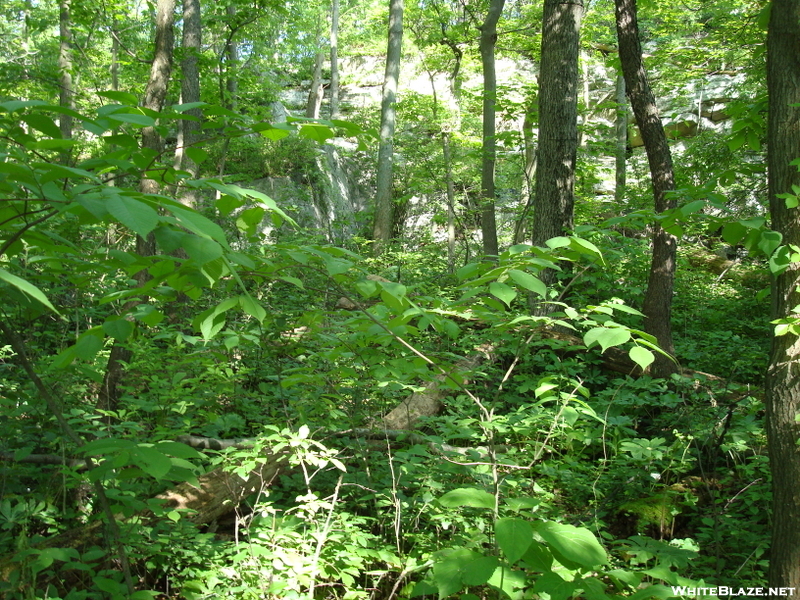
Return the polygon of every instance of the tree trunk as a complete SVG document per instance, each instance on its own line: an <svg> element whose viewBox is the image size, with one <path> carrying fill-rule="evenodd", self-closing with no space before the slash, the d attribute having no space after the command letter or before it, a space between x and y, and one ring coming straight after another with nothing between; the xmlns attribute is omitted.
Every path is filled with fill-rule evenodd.
<svg viewBox="0 0 800 600"><path fill-rule="evenodd" d="M626 186L627 140L627 101L624 75L620 72L617 77L616 90L616 120L615 125L616 141L615 164L615 203L617 207L621 207L624 200Z"/></svg>
<svg viewBox="0 0 800 600"><path fill-rule="evenodd" d="M63 108L74 109L74 96L72 72L73 68L71 44L72 46L72 38L70 12L70 0L60 0L59 5L59 56L58 60L59 78L59 105ZM72 116L65 114L60 114L59 119L60 132L63 139L72 139L73 120ZM64 151L61 158L62 162L67 162L69 158L69 151Z"/></svg>
<svg viewBox="0 0 800 600"><path fill-rule="evenodd" d="M181 86L181 102L185 104L200 101L200 76L198 66L198 58L201 51L201 14L200 0L183 0L183 23L182 44L184 55L181 66L182 75ZM198 120L180 120L178 124L178 139L175 160L176 168L187 171L193 179L198 177L198 166L184 150L199 141L202 113L199 108L187 110L184 114ZM195 208L198 198L197 190L183 189L178 197L183 204Z"/></svg>
<svg viewBox="0 0 800 600"><path fill-rule="evenodd" d="M340 119L340 110L339 106L340 98L340 89L338 63L338 42L339 20L339 0L332 0L331 5L330 51L330 67L331 71L330 86L330 119Z"/></svg>
<svg viewBox="0 0 800 600"><path fill-rule="evenodd" d="M522 189L520 201L522 210L515 226L513 244L522 244L526 239L526 232L529 213L533 205L535 173L537 165L536 148L534 137L535 122L538 117L538 96L533 96L526 108L522 128L524 151L524 159Z"/></svg>
<svg viewBox="0 0 800 600"><path fill-rule="evenodd" d="M322 82L322 69L325 56L323 51L320 48L316 53L311 85L308 97L305 116L308 118L313 118L315 119L319 117L322 100L324 92L324 88Z"/></svg>
<svg viewBox="0 0 800 600"><path fill-rule="evenodd" d="M668 193L674 190L674 178L671 153L650 85L644 68L638 28L636 0L616 0L616 16L620 58L628 96L645 145L652 179L656 214L676 207L676 200ZM671 312L676 262L677 238L655 223L653 237L653 252L648 284L643 307L645 318L645 330L656 338L660 347L669 354L674 354L671 324ZM677 364L658 352L650 371L654 377L667 377L677 371Z"/></svg>
<svg viewBox="0 0 800 600"><path fill-rule="evenodd" d="M395 103L399 77L402 41L403 0L390 0L388 42L385 75L382 97L380 136L376 181L376 194L373 233L376 254L380 254L392 237L393 219L392 179L393 165L393 141L396 118Z"/></svg>
<svg viewBox="0 0 800 600"><path fill-rule="evenodd" d="M496 79L495 48L497 40L497 24L504 8L505 0L491 0L485 21L479 28L481 32L480 41L480 50L483 74L483 125L481 187L481 226L484 256L488 258L496 258L499 253L495 209L496 117Z"/></svg>
<svg viewBox="0 0 800 600"><path fill-rule="evenodd" d="M579 49L579 33L583 10L582 0L545 0L544 7L541 60L539 80L539 134L537 168L534 202L533 244L541 246L549 239L562 235L573 228L575 168L578 143L577 111L579 79L578 59ZM550 274L549 279L554 279L554 271L548 271L542 275Z"/></svg>
<svg viewBox="0 0 800 600"><path fill-rule="evenodd" d="M238 43L235 39L237 28L234 23L237 12L236 6L232 4L226 7L226 13L229 19L230 32L225 45L224 52L225 70L224 68L225 88L222 92L224 106L229 109L235 111L237 106L238 84L238 75L237 70L239 57L238 54Z"/></svg>
<svg viewBox="0 0 800 600"><path fill-rule="evenodd" d="M800 588L800 452L797 442L800 432L796 417L800 412L800 342L792 332L773 338L766 384L766 409L770 462L773 480L773 523L769 578L769 587ZM792 187L800 185L800 174L796 165L789 164L800 157L800 0L773 0L767 38L767 80L769 99L768 132L768 182L772 227L783 235L783 244L800 245L800 208L787 208L786 200L777 195L792 192ZM777 319L789 318L800 301L798 286L800 264L795 262L772 280L772 318Z"/></svg>
<svg viewBox="0 0 800 600"><path fill-rule="evenodd" d="M173 57L175 0L158 0L156 11L156 26L154 44L154 55L143 104L145 108L158 112L162 110L166 96L172 68ZM98 398L98 407L107 410L115 410L120 393L118 387L122 379L123 367L120 363L130 360L131 355L115 341L107 365L103 385ZM142 131L142 147L151 149L159 155L163 149L163 142L155 127L144 127ZM151 233L145 239L137 235L136 244L136 251L141 257L153 256L156 251L155 236ZM144 177L140 180L140 191L149 194L158 194L161 188L157 181ZM134 275L140 288L149 280L149 274L145 268ZM131 309L135 303L129 303L126 309Z"/></svg>

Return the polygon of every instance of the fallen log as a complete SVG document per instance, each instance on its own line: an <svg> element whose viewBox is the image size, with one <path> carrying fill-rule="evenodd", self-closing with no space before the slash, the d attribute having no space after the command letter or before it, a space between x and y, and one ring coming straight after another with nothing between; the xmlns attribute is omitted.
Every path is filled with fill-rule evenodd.
<svg viewBox="0 0 800 600"><path fill-rule="evenodd" d="M480 347L475 354L458 361L451 372L438 374L421 392L414 393L383 417L382 422L384 428L391 430L412 430L420 418L433 416L439 413L443 407L441 400L449 392L440 385L448 379L452 379L456 373L469 373L486 360L491 360L493 350L489 347ZM462 386L469 382L466 378L459 382Z"/></svg>

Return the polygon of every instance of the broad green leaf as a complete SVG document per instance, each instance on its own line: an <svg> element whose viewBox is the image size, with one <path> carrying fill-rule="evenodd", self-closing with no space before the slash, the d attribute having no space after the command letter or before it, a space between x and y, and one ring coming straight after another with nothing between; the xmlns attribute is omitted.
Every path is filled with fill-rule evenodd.
<svg viewBox="0 0 800 600"><path fill-rule="evenodd" d="M133 323L123 318L118 318L113 320L109 320L103 323L102 328L107 335L119 341L126 341L133 331L134 327Z"/></svg>
<svg viewBox="0 0 800 600"><path fill-rule="evenodd" d="M203 459L204 455L190 446L179 442L171 441L161 441L156 444L155 448L159 451L170 456L186 459Z"/></svg>
<svg viewBox="0 0 800 600"><path fill-rule="evenodd" d="M74 356L82 360L92 360L103 347L103 339L101 335L97 335L98 332L93 331L85 333L79 337L74 347Z"/></svg>
<svg viewBox="0 0 800 600"><path fill-rule="evenodd" d="M583 567L590 568L595 568L607 563L607 556L605 551L591 531L585 528L580 528L567 524L551 522L546 522L535 525L535 530L545 541L551 549L566 559Z"/></svg>
<svg viewBox="0 0 800 600"><path fill-rule="evenodd" d="M533 540L533 530L530 523L525 520L517 518L503 518L496 521L495 526L495 534L498 545L506 557L509 563L513 564L519 560L525 553Z"/></svg>
<svg viewBox="0 0 800 600"><path fill-rule="evenodd" d="M758 246L766 256L771 256L772 254L781 244L783 237L781 233L774 231L763 231L761 234L761 238L758 244Z"/></svg>
<svg viewBox="0 0 800 600"><path fill-rule="evenodd" d="M530 291L535 293L541 297L545 297L547 289L545 284L538 278L526 272L514 269L508 271L509 277L522 287Z"/></svg>
<svg viewBox="0 0 800 600"><path fill-rule="evenodd" d="M151 127L155 125L156 121L151 117L143 114L122 112L117 112L106 115L107 118L113 121L128 123L144 127Z"/></svg>
<svg viewBox="0 0 800 600"><path fill-rule="evenodd" d="M335 137L335 132L331 127L318 123L308 123L300 126L298 133L300 137L310 139L320 143L324 143L329 139Z"/></svg>
<svg viewBox="0 0 800 600"><path fill-rule="evenodd" d="M227 240L224 232L221 227L207 218L195 211L180 205L176 202L164 202L165 208L175 216L179 224L199 236L211 239L217 242L225 248L227 248Z"/></svg>
<svg viewBox="0 0 800 600"><path fill-rule="evenodd" d="M686 217L699 211L704 208L706 203L705 200L696 200L686 204L680 208L680 213L682 217Z"/></svg>
<svg viewBox="0 0 800 600"><path fill-rule="evenodd" d="M138 99L133 93L113 90L104 91L96 92L98 96L109 99L122 105L135 106L138 104Z"/></svg>
<svg viewBox="0 0 800 600"><path fill-rule="evenodd" d="M570 247L583 254L586 254L598 259L602 259L602 253L596 245L589 241L579 237L572 237Z"/></svg>
<svg viewBox="0 0 800 600"><path fill-rule="evenodd" d="M654 354L649 350L640 346L636 345L629 350L629 355L632 361L639 365L644 370L651 364L654 362Z"/></svg>
<svg viewBox="0 0 800 600"><path fill-rule="evenodd" d="M618 346L630 340L631 336L630 330L622 327L597 327L589 330L584 336L583 339L587 347L591 347L594 343L598 343L601 347L601 351L605 352L609 347Z"/></svg>
<svg viewBox="0 0 800 600"><path fill-rule="evenodd" d="M239 298L239 302L244 312L253 317L259 322L263 322L266 316L266 310L254 299L248 295L241 295Z"/></svg>
<svg viewBox="0 0 800 600"><path fill-rule="evenodd" d="M142 237L146 237L158 224L159 219L158 214L152 207L145 203L129 196L117 195L109 197L106 201L106 207L110 214L121 223Z"/></svg>
<svg viewBox="0 0 800 600"><path fill-rule="evenodd" d="M548 248L555 249L562 247L568 247L571 241L569 237L560 236L549 239L545 243Z"/></svg>
<svg viewBox="0 0 800 600"><path fill-rule="evenodd" d="M32 128L37 130L52 138L60 138L62 137L59 126L49 117L40 113L34 113L29 113L21 116L20 120L26 123Z"/></svg>
<svg viewBox="0 0 800 600"><path fill-rule="evenodd" d="M188 256L196 262L201 265L205 264L222 256L223 251L219 244L211 239L188 233L183 235L181 245Z"/></svg>
<svg viewBox="0 0 800 600"><path fill-rule="evenodd" d="M522 558L522 561L532 570L542 572L547 572L551 570L553 561L552 552L543 544L534 540Z"/></svg>
<svg viewBox="0 0 800 600"><path fill-rule="evenodd" d="M176 112L184 112L195 109L205 107L210 105L205 102L197 102L193 102L173 105L171 108Z"/></svg>
<svg viewBox="0 0 800 600"><path fill-rule="evenodd" d="M157 480L161 479L168 473L172 466L172 462L169 457L153 447L140 445L135 450L133 454L133 460L143 471Z"/></svg>
<svg viewBox="0 0 800 600"><path fill-rule="evenodd" d="M724 241L731 245L738 245L747 233L747 229L739 222L733 222L725 225L723 228L721 236Z"/></svg>
<svg viewBox="0 0 800 600"><path fill-rule="evenodd" d="M527 586L527 579L525 573L502 566L496 569L494 573L487 583L491 586L502 591L506 596L512 600L518 600L522 596L517 591Z"/></svg>
<svg viewBox="0 0 800 600"><path fill-rule="evenodd" d="M36 300L57 314L61 315L50 302L42 291L26 280L16 276L1 268L0 269L0 280L4 281L11 285L26 295Z"/></svg>
<svg viewBox="0 0 800 600"><path fill-rule="evenodd" d="M473 586L485 584L490 578L496 569L498 564L497 558L485 556L476 552L463 548L456 548L435 562L432 570L433 574L433 579L438 589L440 600L460 591L464 586Z"/></svg>
<svg viewBox="0 0 800 600"><path fill-rule="evenodd" d="M305 289L302 281L296 277L290 276L281 276L277 279L284 281L293 285L301 289Z"/></svg>
<svg viewBox="0 0 800 600"><path fill-rule="evenodd" d="M187 156L198 165L205 161L208 156L208 152L201 148L193 147L189 147L185 149L185 151Z"/></svg>
<svg viewBox="0 0 800 600"><path fill-rule="evenodd" d="M446 493L437 500L441 505L448 508L465 507L469 507L491 509L495 509L495 496L481 489L473 488L459 488Z"/></svg>
<svg viewBox="0 0 800 600"><path fill-rule="evenodd" d="M548 594L551 600L566 600L572 596L576 586L572 581L566 581L555 572L545 573L545 574L537 579L533 591L538 593L545 592Z"/></svg>
<svg viewBox="0 0 800 600"><path fill-rule="evenodd" d="M92 456L113 454L133 448L135 444L129 440L110 438L101 439L90 441L79 449L86 456Z"/></svg>
<svg viewBox="0 0 800 600"><path fill-rule="evenodd" d="M517 295L517 293L512 287L500 282L493 282L489 284L489 289L490 293L510 307L511 303Z"/></svg>

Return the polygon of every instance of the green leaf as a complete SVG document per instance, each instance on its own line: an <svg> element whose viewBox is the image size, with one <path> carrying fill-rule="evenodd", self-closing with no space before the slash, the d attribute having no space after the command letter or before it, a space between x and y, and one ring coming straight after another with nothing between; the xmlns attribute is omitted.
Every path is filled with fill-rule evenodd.
<svg viewBox="0 0 800 600"><path fill-rule="evenodd" d="M536 525L535 530L545 541L553 551L570 561L586 568L595 568L607 563L607 556L605 551L591 531L585 528L579 528L571 525L552 522L544 522Z"/></svg>
<svg viewBox="0 0 800 600"><path fill-rule="evenodd" d="M721 236L724 241L733 246L738 244L745 236L748 230L743 225L738 222L733 222L725 225L723 228Z"/></svg>
<svg viewBox="0 0 800 600"><path fill-rule="evenodd" d="M517 600L522 596L515 591L526 587L527 583L526 574L520 571L510 569L509 567L499 566L487 583L491 586L502 591L509 598L513 600Z"/></svg>
<svg viewBox="0 0 800 600"><path fill-rule="evenodd" d="M139 113L118 112L105 115L109 119L113 121L128 123L144 127L151 127L155 125L156 121L152 117Z"/></svg>
<svg viewBox="0 0 800 600"><path fill-rule="evenodd" d="M183 235L181 246L189 257L201 265L216 259L222 256L223 251L219 244L211 239L188 233Z"/></svg>
<svg viewBox="0 0 800 600"><path fill-rule="evenodd" d="M509 286L500 282L493 282L489 284L489 289L490 293L510 307L511 303L517 295L517 292Z"/></svg>
<svg viewBox="0 0 800 600"><path fill-rule="evenodd" d="M630 330L623 327L598 327L590 329L584 336L583 339L587 347L591 347L594 343L598 343L601 347L601 351L605 352L609 347L618 346L630 340L631 336Z"/></svg>
<svg viewBox="0 0 800 600"><path fill-rule="evenodd" d="M123 318L117 318L103 323L102 328L107 335L119 341L126 341L133 331L134 327L133 323Z"/></svg>
<svg viewBox="0 0 800 600"><path fill-rule="evenodd" d="M475 586L485 584L491 577L498 565L498 560L494 557L488 557L473 551L463 548L456 548L434 563L433 570L433 579L438 589L440 600L457 592L466 586Z"/></svg>
<svg viewBox="0 0 800 600"><path fill-rule="evenodd" d="M111 90L96 92L98 96L105 98L122 105L135 106L138 104L138 98L133 94L129 92Z"/></svg>
<svg viewBox="0 0 800 600"><path fill-rule="evenodd" d="M224 232L221 227L207 218L195 211L185 207L176 202L164 202L165 208L171 212L177 219L178 223L190 231L202 237L212 239L217 242L225 248L227 248L227 240Z"/></svg>
<svg viewBox="0 0 800 600"><path fill-rule="evenodd" d="M495 526L495 534L498 545L503 552L510 564L512 564L518 561L525 553L533 541L533 531L532 527L528 521L517 518L503 518L496 521Z"/></svg>
<svg viewBox="0 0 800 600"><path fill-rule="evenodd" d="M537 579L533 591L537 593L546 592L549 596L551 600L566 600L572 596L576 588L576 584L570 581L566 581L555 572L546 573Z"/></svg>
<svg viewBox="0 0 800 600"><path fill-rule="evenodd" d="M546 241L546 246L551 249L556 249L562 247L566 247L570 246L571 239L563 236L559 236L550 239Z"/></svg>
<svg viewBox="0 0 800 600"><path fill-rule="evenodd" d="M335 132L331 127L318 123L308 123L300 126L298 134L302 138L310 139L320 143L324 143L329 139L335 137Z"/></svg>
<svg viewBox="0 0 800 600"><path fill-rule="evenodd" d="M761 234L761 238L758 244L759 249L763 251L766 256L771 256L774 251L781 245L782 239L782 234L775 231L763 231Z"/></svg>
<svg viewBox="0 0 800 600"><path fill-rule="evenodd" d="M0 279L6 282L28 296L36 300L60 316L60 314L50 302L47 298L44 293L35 286L26 280L16 276L1 268L0 269Z"/></svg>
<svg viewBox="0 0 800 600"><path fill-rule="evenodd" d="M20 120L26 123L32 128L37 130L52 138L61 138L62 136L59 126L48 116L38 113L30 113L21 116Z"/></svg>
<svg viewBox="0 0 800 600"><path fill-rule="evenodd" d="M259 322L263 322L266 316L266 310L254 299L248 295L242 295L238 297L240 305L245 313L253 317Z"/></svg>
<svg viewBox="0 0 800 600"><path fill-rule="evenodd" d="M144 238L158 225L159 218L158 214L151 206L132 197L120 195L115 195L109 197L106 201L106 207L110 214L121 223L139 235Z"/></svg>
<svg viewBox="0 0 800 600"><path fill-rule="evenodd" d="M168 456L150 446L139 445L133 452L133 462L146 473L157 480L161 479L168 473L172 466L172 462Z"/></svg>
<svg viewBox="0 0 800 600"><path fill-rule="evenodd" d="M530 569L535 571L546 572L551 570L553 561L552 554L544 544L534 540L522 558L522 560Z"/></svg>
<svg viewBox="0 0 800 600"><path fill-rule="evenodd" d="M463 507L469 507L491 509L495 509L495 496L481 489L473 488L459 488L446 493L437 500L444 507L450 508Z"/></svg>
<svg viewBox="0 0 800 600"><path fill-rule="evenodd" d="M538 278L526 272L514 269L508 271L509 277L516 283L525 289L535 293L541 297L545 297L547 289L545 284Z"/></svg>
<svg viewBox="0 0 800 600"><path fill-rule="evenodd" d="M638 365L644 370L651 364L654 362L654 354L649 350L638 345L632 347L629 351L629 355L632 361Z"/></svg>
<svg viewBox="0 0 800 600"><path fill-rule="evenodd" d="M186 155L194 162L199 165L207 159L208 155L207 151L197 147L186 147L185 150Z"/></svg>
<svg viewBox="0 0 800 600"><path fill-rule="evenodd" d="M93 331L82 334L79 338L73 348L74 356L82 360L92 360L103 347L103 338Z"/></svg>

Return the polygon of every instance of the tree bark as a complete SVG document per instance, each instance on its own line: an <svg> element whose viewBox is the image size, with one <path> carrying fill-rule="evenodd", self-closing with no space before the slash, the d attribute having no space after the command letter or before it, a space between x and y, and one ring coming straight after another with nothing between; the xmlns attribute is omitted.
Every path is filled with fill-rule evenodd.
<svg viewBox="0 0 800 600"><path fill-rule="evenodd" d="M483 102L481 196L481 226L484 256L488 258L496 258L499 253L495 208L496 191L495 186L496 142L496 79L495 48L497 40L497 24L504 8L505 0L491 0L486 19L480 27L480 50L483 74Z"/></svg>
<svg viewBox="0 0 800 600"><path fill-rule="evenodd" d="M315 55L315 59L311 85L307 101L305 117L315 119L319 117L322 100L324 92L324 88L322 82L322 68L325 56L320 48Z"/></svg>
<svg viewBox="0 0 800 600"><path fill-rule="evenodd" d="M627 144L628 140L627 125L627 102L625 80L623 75L620 72L617 77L616 90L616 120L615 125L616 141L615 164L615 202L617 207L621 207L624 200L626 185Z"/></svg>
<svg viewBox="0 0 800 600"><path fill-rule="evenodd" d="M769 578L770 587L800 587L800 451L797 442L800 430L796 417L800 412L800 340L792 333L773 337L766 383L766 408L770 463L773 480L773 523ZM767 36L767 80L769 99L768 132L768 182L772 228L783 235L783 244L800 245L800 208L787 208L786 201L777 195L792 192L792 187L800 185L800 174L796 165L789 164L800 157L800 36L800 0L773 0ZM782 319L792 315L794 307L800 304L800 264L794 262L772 280L772 319Z"/></svg>
<svg viewBox="0 0 800 600"><path fill-rule="evenodd" d="M167 93L172 67L173 57L175 0L158 0L156 11L156 24L154 44L154 55L143 103L144 108L158 112L162 110ZM131 354L115 341L106 368L103 385L98 398L97 408L113 411L120 396L119 385L123 376L123 362L130 360ZM155 127L144 127L142 131L142 147L152 150L158 156L163 150L163 143L161 137ZM137 235L136 244L136 253L144 257L153 256L156 251L155 236L151 233L145 238ZM149 194L157 194L160 190L159 182L143 176L140 182L140 191ZM134 275L138 285L143 287L150 276L145 268ZM129 304L125 309L130 309L135 304Z"/></svg>
<svg viewBox="0 0 800 600"><path fill-rule="evenodd" d="M339 21L339 0L331 0L331 7L330 49L330 67L331 71L330 86L330 119L340 119L340 81L338 65L338 43Z"/></svg>
<svg viewBox="0 0 800 600"><path fill-rule="evenodd" d="M545 0L544 6L541 61L539 80L539 140L534 202L533 244L541 246L549 239L562 235L573 227L575 170L578 141L578 109L579 75L578 63L580 26L583 13L583 0ZM555 273L548 270L549 277L552 282Z"/></svg>
<svg viewBox="0 0 800 600"><path fill-rule="evenodd" d="M674 188L674 176L670 149L644 67L638 29L636 0L616 0L616 16L620 58L628 96L643 139L651 173L656 214L676 207L675 197L669 194ZM670 355L674 353L672 338L671 313L676 261L677 238L655 223L653 237L653 252L647 289L644 300L645 330L656 338L660 347ZM650 371L654 377L667 377L678 370L676 363L663 355L657 354Z"/></svg>
<svg viewBox="0 0 800 600"><path fill-rule="evenodd" d="M404 5L402 0L390 0L387 57L382 97L380 137L376 181L375 213L373 231L373 237L375 244L375 254L380 254L392 237L393 219L392 181L393 165L393 141L396 119L395 105L399 76L403 33L402 24Z"/></svg>
<svg viewBox="0 0 800 600"><path fill-rule="evenodd" d="M202 48L201 43L202 37L200 0L183 0L183 21L182 44L184 55L181 65L182 76L181 85L181 102L186 104L200 101L200 76L198 66L198 59ZM186 153L186 149L199 141L202 115L201 109L195 108L184 112L185 115L197 120L180 120L178 126L178 139L175 158L176 168L187 171L192 178L197 178L199 170L197 163ZM196 207L198 197L197 191L190 189L182 189L178 199L184 204L191 207Z"/></svg>
<svg viewBox="0 0 800 600"><path fill-rule="evenodd" d="M72 37L70 11L70 0L60 0L59 5L59 56L58 60L59 78L59 105L63 108L74 109L74 96L72 72L73 68L72 51ZM60 114L59 119L60 134L63 139L72 139L73 117L67 114ZM63 151L60 159L65 163L69 161L69 151Z"/></svg>

